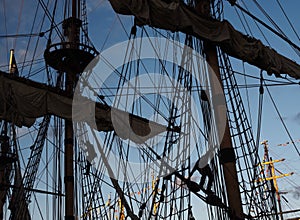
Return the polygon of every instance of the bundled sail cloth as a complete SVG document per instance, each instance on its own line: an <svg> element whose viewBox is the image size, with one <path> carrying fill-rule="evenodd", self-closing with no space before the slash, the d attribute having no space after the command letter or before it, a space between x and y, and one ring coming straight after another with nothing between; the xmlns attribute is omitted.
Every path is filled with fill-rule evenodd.
<svg viewBox="0 0 300 220"><path fill-rule="evenodd" d="M85 122L94 127L100 131L110 131L115 130L115 127L122 125L117 132L124 139L130 139L138 143L142 143L148 139L158 134L167 130L167 127L162 125L111 107L100 103L96 103L84 97L81 97L78 106L74 106L73 99L65 95L63 91L58 91L53 87L15 76L12 76L6 73L0 71L0 119L2 119L13 123L18 126L24 126L28 127L32 126L36 118L44 116L48 114L55 115L62 118L79 122ZM118 122L114 124L112 116L113 114Z"/></svg>
<svg viewBox="0 0 300 220"><path fill-rule="evenodd" d="M295 62L281 55L274 50L263 45L260 40L255 39L244 35L233 28L231 24L227 21L220 21L212 19L207 19L202 17L191 8L179 1L149 0L110 0L111 5L116 12L122 14L135 16L138 25L149 25L152 27L174 31L178 31L189 34L201 39L207 40L216 44L225 52L229 55L245 61L263 70L266 70L269 74L273 73L277 75L280 74L287 74L296 79L300 79L300 66Z"/></svg>

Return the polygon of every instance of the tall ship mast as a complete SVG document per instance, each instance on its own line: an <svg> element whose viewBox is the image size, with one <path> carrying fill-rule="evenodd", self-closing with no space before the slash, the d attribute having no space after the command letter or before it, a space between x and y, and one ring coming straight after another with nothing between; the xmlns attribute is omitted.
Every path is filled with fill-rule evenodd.
<svg viewBox="0 0 300 220"><path fill-rule="evenodd" d="M251 2L270 21L271 25L256 16L248 8L249 2L230 0L139 0L135 1L123 0L96 1L72 0L47 2L42 0L32 4L21 2L17 18L16 33L10 30L12 21L5 7L3 11L4 28L1 32L1 54L9 54L8 67L5 60L1 60L0 85L0 142L0 218L16 220L45 219L108 219L171 219L282 219L294 217L300 211L296 201L294 206L288 203L297 197L297 172L287 165L288 160L280 160L279 169L270 155L279 156L281 152L288 153L298 160L299 156L296 127L289 128L274 99L271 86L295 86L294 93L282 100L292 98L296 103L300 74L299 56L300 49L275 22L257 0ZM273 106L278 120L283 128L284 139L288 139L289 150L284 150L281 144L276 151L261 140L263 135L270 135L264 128L264 117L268 118L269 107L263 108L268 104ZM261 28L277 37L296 54L289 57L283 50L271 47ZM240 30L223 17L226 10L236 12L235 18L239 18L245 30ZM294 33L298 38L297 31L284 9L284 4L277 1L278 6ZM256 28L265 39L259 39L250 30ZM277 133L274 122L268 122L269 129ZM251 89L256 89L255 102L249 94ZM289 181L290 189L282 186L283 181ZM12 7L8 2L4 1L2 5ZM6 51L4 44L13 48ZM284 174L278 170L285 166ZM254 83L248 84L247 79ZM297 114L294 119L296 125Z"/></svg>

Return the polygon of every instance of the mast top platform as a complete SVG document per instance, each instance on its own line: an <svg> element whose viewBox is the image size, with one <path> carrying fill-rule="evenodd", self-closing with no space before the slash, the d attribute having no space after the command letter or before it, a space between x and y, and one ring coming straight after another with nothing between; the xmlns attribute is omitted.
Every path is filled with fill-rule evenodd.
<svg viewBox="0 0 300 220"><path fill-rule="evenodd" d="M53 44L48 47L44 52L44 56L46 63L56 70L68 73L69 74L77 74L83 72L84 68L100 53L96 49L88 45L81 43L79 39L80 28L83 22L77 18L71 17L64 20L62 25L65 38L65 41L58 43Z"/></svg>
<svg viewBox="0 0 300 220"><path fill-rule="evenodd" d="M44 57L46 61L46 63L56 70L68 73L73 73L75 74L83 72L84 68L100 53L93 48L87 45L79 43L65 42L54 44L47 48L44 53Z"/></svg>

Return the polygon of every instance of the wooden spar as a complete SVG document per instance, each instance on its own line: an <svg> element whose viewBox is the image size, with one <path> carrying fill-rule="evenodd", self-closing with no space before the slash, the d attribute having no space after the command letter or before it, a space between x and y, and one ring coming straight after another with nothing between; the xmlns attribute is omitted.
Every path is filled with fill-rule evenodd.
<svg viewBox="0 0 300 220"><path fill-rule="evenodd" d="M22 187L22 189L27 191L31 191L37 193L48 195L59 196L64 196L64 194L57 192L53 192L37 189L30 188L24 187ZM5 184L1 186L6 187L17 189L20 189L21 187L19 186L9 184L5 185ZM4 191L3 188L0 188L0 191Z"/></svg>
<svg viewBox="0 0 300 220"><path fill-rule="evenodd" d="M229 205L230 210L231 218L236 219L244 219L242 206L240 193L238 180L236 167L235 162L235 155L231 138L228 120L226 117L226 122L224 134L223 138L220 142L220 162L222 163L223 167L224 176L226 189ZM212 71L209 75L215 74L217 77L220 84L222 85L217 53L216 47L212 43L208 41L204 41L204 52L206 56L206 60L210 67ZM205 10L210 10L210 0L202 0L197 2L196 8L197 12L203 16L209 16L210 12ZM225 95L217 91L213 83L211 82L213 96L218 97L218 95ZM220 117L217 110L216 117ZM223 119L217 119L218 122ZM217 109L220 106L216 106Z"/></svg>

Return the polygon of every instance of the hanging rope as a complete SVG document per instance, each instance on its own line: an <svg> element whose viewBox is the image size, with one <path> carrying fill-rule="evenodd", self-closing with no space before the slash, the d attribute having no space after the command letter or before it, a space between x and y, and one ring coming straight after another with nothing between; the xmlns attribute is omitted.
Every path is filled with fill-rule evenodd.
<svg viewBox="0 0 300 220"><path fill-rule="evenodd" d="M296 53L300 56L300 47L298 46L290 40L284 35L280 33L264 22L263 21L252 14L247 10L242 7L236 3L234 5L243 12L245 13L252 18L261 24L276 35L282 39L294 48Z"/></svg>
<svg viewBox="0 0 300 220"><path fill-rule="evenodd" d="M3 9L4 19L5 31L5 35L9 34L8 33L7 28L7 22L6 11L6 7L5 0L3 0ZM6 51L9 51L8 44L8 39L6 39ZM8 59L7 62L8 63L9 63Z"/></svg>
<svg viewBox="0 0 300 220"><path fill-rule="evenodd" d="M53 15L52 16L48 9L46 4L45 4L43 0L38 0L44 11L46 16L47 16L50 22L52 22L54 20ZM63 35L61 31L58 27L58 23L57 25L54 21L53 24L54 22L54 27L61 41L64 41L64 39Z"/></svg>
<svg viewBox="0 0 300 220"><path fill-rule="evenodd" d="M256 142L256 146L257 150L259 148L260 138L262 123L262 117L263 97L264 91L263 84L264 80L263 78L262 71L261 69L260 76L260 81L259 94L259 98L258 115L258 120L257 129Z"/></svg>
<svg viewBox="0 0 300 220"><path fill-rule="evenodd" d="M245 74L245 62L242 62L243 68L243 73L244 77L243 77L244 79L246 91L247 103L248 112L249 116L250 123L254 122L252 120L252 115L250 109L250 100L248 88L247 78ZM240 85L239 87L241 87Z"/></svg>
<svg viewBox="0 0 300 220"><path fill-rule="evenodd" d="M294 26L287 15L284 9L283 8L283 7L279 0L276 0L280 8L288 22L296 36L297 36L297 37L300 42L300 38Z"/></svg>
<svg viewBox="0 0 300 220"><path fill-rule="evenodd" d="M293 141L293 139L284 121L274 100L266 84L264 83L265 86L272 103L281 122L284 127L285 130L294 148L299 156L300 158L300 152L299 150Z"/></svg>
<svg viewBox="0 0 300 220"><path fill-rule="evenodd" d="M263 32L261 28L258 24L256 20L254 18L253 20L254 22L259 31L268 45L270 46L270 42L269 42L267 37L266 36ZM247 6L244 1L245 0L242 0L242 2L245 8L249 11L248 7ZM244 19L246 19L245 16L244 17L243 15ZM252 35L253 37L255 36L253 35ZM243 14L244 16L244 13Z"/></svg>
<svg viewBox="0 0 300 220"><path fill-rule="evenodd" d="M18 17L18 21L16 33L18 33L21 21L22 12L23 10L24 0L22 0L20 9ZM13 44L13 48L16 48L16 39L15 39Z"/></svg>

